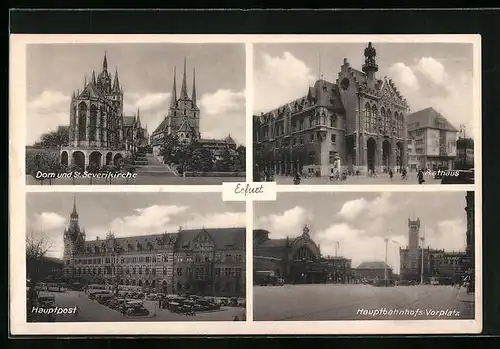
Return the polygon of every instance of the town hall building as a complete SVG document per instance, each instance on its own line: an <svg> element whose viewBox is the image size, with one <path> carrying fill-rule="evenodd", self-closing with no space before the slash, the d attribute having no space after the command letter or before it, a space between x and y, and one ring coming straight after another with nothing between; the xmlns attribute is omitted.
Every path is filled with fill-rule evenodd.
<svg viewBox="0 0 500 349"><path fill-rule="evenodd" d="M72 94L70 105L69 144L60 150L60 158L61 164L69 167L76 166L81 170L85 170L89 164L93 163L99 167L112 164L118 165L123 158L135 151L140 147L147 145L148 141L147 129L142 126L138 109L136 116L125 116L123 110L123 97L124 93L119 81L117 68L113 77L108 70L107 58L105 53L102 65L102 71L96 76L94 71L89 82L86 78L82 92L78 90Z"/></svg>
<svg viewBox="0 0 500 349"><path fill-rule="evenodd" d="M345 58L335 83L320 78L313 86L308 88L304 96L280 106L275 109L254 117L253 125L255 153L259 154L255 164L277 174L288 175L297 171L312 176L328 176L337 171L365 174L370 170L378 172L390 169L395 171L407 166L407 124L406 117L409 107L407 101L400 93L392 80L386 77L379 79L376 75L378 67L375 47L370 42L364 51L364 63L361 70L355 69Z"/></svg>

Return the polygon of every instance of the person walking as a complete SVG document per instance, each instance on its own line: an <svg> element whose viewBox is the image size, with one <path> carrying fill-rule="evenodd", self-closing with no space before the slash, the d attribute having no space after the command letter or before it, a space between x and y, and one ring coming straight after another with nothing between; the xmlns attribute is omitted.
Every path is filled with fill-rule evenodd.
<svg viewBox="0 0 500 349"><path fill-rule="evenodd" d="M423 171L421 170L419 170L417 176L418 182L419 184L423 184L425 181L423 177Z"/></svg>
<svg viewBox="0 0 500 349"><path fill-rule="evenodd" d="M393 173L392 169L389 169L388 174L389 172L389 176L392 181L393 178Z"/></svg>

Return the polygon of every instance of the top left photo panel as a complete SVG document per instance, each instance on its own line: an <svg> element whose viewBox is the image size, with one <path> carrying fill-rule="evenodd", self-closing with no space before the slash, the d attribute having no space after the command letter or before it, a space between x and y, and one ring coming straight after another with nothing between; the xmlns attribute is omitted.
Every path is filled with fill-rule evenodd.
<svg viewBox="0 0 500 349"><path fill-rule="evenodd" d="M26 185L219 185L225 182L245 180L246 129L245 124L245 89L246 83L245 44L231 43L34 43L26 45L26 146L25 167Z"/></svg>

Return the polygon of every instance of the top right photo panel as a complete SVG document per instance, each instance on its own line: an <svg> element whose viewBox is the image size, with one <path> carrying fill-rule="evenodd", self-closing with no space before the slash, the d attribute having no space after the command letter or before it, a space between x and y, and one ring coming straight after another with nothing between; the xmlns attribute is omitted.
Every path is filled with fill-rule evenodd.
<svg viewBox="0 0 500 349"><path fill-rule="evenodd" d="M283 185L300 184L312 185L345 184L349 185L378 184L396 185L463 184L474 184L474 141L479 142L480 122L478 93L473 92L481 86L474 80L475 56L474 42L368 42L360 43L263 43L254 45L253 159L253 178L255 182L273 181Z"/></svg>

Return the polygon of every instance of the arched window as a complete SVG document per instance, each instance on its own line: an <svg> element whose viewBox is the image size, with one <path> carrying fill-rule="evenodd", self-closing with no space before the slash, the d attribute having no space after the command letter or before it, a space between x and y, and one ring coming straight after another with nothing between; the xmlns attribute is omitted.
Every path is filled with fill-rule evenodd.
<svg viewBox="0 0 500 349"><path fill-rule="evenodd" d="M90 122L89 139L90 141L94 141L96 140L97 122L97 109L95 105L93 103L90 108Z"/></svg>
<svg viewBox="0 0 500 349"><path fill-rule="evenodd" d="M365 125L365 129L370 131L371 129L371 108L369 104L367 103L366 102L364 111Z"/></svg>
<svg viewBox="0 0 500 349"><path fill-rule="evenodd" d="M385 125L386 119L386 113L384 108L381 108L380 119L379 117L380 123L380 128L385 131L386 129L386 123Z"/></svg>
<svg viewBox="0 0 500 349"><path fill-rule="evenodd" d="M386 111L385 122L385 130L388 132L390 132L392 128L392 114L390 110L388 110Z"/></svg>
<svg viewBox="0 0 500 349"><path fill-rule="evenodd" d="M377 120L378 116L378 111L376 106L374 105L372 108L372 113L371 126L372 130L377 130L378 126Z"/></svg>
<svg viewBox="0 0 500 349"><path fill-rule="evenodd" d="M86 139L86 127L87 109L88 111L87 105L83 102L82 101L79 105L78 110L78 139L81 141Z"/></svg>

